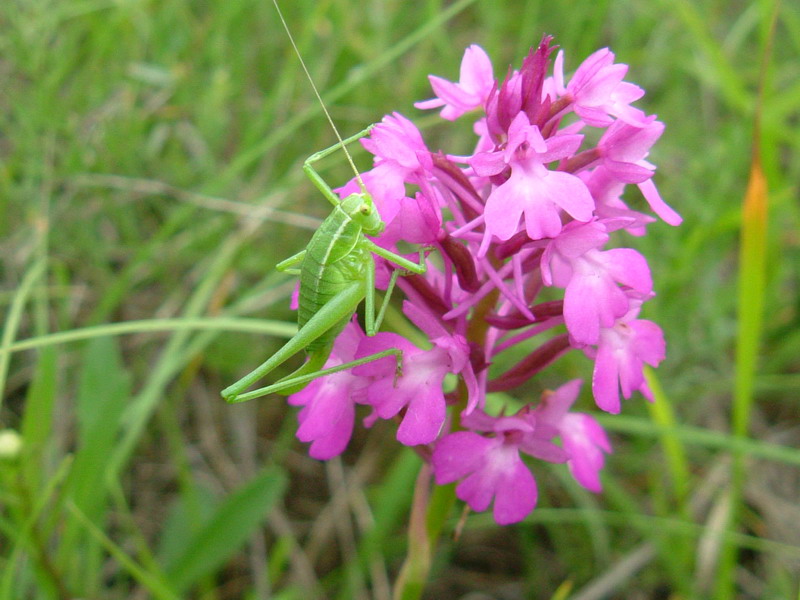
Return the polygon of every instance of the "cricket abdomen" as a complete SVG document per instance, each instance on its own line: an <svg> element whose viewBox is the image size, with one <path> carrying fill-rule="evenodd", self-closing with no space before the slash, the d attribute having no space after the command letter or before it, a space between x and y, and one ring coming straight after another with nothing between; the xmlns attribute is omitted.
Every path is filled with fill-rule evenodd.
<svg viewBox="0 0 800 600"><path fill-rule="evenodd" d="M302 327L315 313L343 290L358 282L365 282L366 272L370 260L369 251L364 249L359 243L363 235L361 227L352 220L337 207L316 232L309 243L301 267L298 315L298 326ZM309 352L333 342L349 320L351 315L328 330L307 347Z"/></svg>

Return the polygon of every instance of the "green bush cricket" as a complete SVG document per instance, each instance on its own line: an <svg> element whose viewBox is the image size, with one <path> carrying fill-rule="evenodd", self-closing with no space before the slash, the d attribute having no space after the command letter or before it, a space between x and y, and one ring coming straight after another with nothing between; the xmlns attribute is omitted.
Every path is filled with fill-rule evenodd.
<svg viewBox="0 0 800 600"><path fill-rule="evenodd" d="M330 368L323 368L332 351L334 340L354 315L360 302L365 300L365 328L367 336L375 335L381 323L400 270L393 270L380 310L375 315L375 262L373 252L408 272L420 274L425 272L424 249L419 252L419 264L380 247L366 237L380 234L385 226L351 158L347 145L369 134L371 127L343 141L304 63L277 3L273 0L277 11L326 116L339 140L337 144L314 154L305 161L302 169L333 206L333 210L313 235L306 249L278 264L276 269L300 276L298 331L283 347L253 371L222 391L222 395L229 403L242 402L272 393L291 394L299 391L314 379L393 355L400 370L402 353L399 349L390 349ZM343 150L356 175L361 190L341 200L311 165L338 150ZM246 392L247 388L302 350L308 353L308 361L294 372L271 385Z"/></svg>

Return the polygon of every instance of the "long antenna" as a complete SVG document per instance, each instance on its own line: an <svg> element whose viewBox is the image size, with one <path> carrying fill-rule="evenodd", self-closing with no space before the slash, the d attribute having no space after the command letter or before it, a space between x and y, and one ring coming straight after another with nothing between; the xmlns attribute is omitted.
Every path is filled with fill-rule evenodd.
<svg viewBox="0 0 800 600"><path fill-rule="evenodd" d="M348 162L353 170L362 192L366 192L366 188L362 178L333 120L309 71L279 6L277 0L272 0L284 29L305 73L325 115L346 157Z"/></svg>

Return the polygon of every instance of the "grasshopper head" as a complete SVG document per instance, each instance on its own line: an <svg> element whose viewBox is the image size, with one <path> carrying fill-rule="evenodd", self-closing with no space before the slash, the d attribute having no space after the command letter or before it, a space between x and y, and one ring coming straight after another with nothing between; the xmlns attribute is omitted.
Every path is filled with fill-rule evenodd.
<svg viewBox="0 0 800 600"><path fill-rule="evenodd" d="M380 216L371 195L367 193L356 193L349 196L344 199L341 206L344 211L350 218L361 226L363 231L366 235L375 236L380 234L384 230L385 225Z"/></svg>

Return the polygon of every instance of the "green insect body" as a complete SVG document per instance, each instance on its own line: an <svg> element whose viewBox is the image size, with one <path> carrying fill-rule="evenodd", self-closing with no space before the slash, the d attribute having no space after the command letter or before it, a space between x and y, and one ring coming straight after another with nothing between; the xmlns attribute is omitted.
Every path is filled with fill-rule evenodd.
<svg viewBox="0 0 800 600"><path fill-rule="evenodd" d="M370 195L364 191L340 200L310 164L342 146L333 146L314 155L306 161L304 169L313 182L333 205L333 210L312 237L305 250L281 262L276 268L300 276L298 332L270 358L246 376L221 392L227 402L240 402L273 393L288 394L296 393L316 378L393 355L400 365L402 352L391 349L330 368L323 368L332 351L334 340L352 317L361 301L365 300L365 327L367 335L374 335L381 323L386 306L400 271L394 269L380 310L375 315L375 262L372 254L378 254L408 272L425 273L424 251L420 251L420 262L416 263L376 245L364 235L379 235L385 227ZM248 392L243 391L303 349L309 354L307 362L291 374L271 385ZM368 129L342 143L349 143L367 134Z"/></svg>
<svg viewBox="0 0 800 600"><path fill-rule="evenodd" d="M321 308L339 294L346 293L347 288L363 286L368 276L366 270L372 266L370 251L363 245L363 234L376 235L385 228L370 197L363 194L353 194L341 202L325 220L312 237L304 253L300 271L300 285L298 303L298 325L301 329ZM331 345L336 337L346 325L348 318L330 328L307 347L309 352Z"/></svg>

